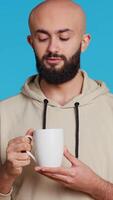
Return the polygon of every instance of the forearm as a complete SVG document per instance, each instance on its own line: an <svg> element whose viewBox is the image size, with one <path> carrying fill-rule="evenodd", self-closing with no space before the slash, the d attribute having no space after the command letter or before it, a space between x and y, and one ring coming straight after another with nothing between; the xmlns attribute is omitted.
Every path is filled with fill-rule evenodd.
<svg viewBox="0 0 113 200"><path fill-rule="evenodd" d="M9 193L12 187L15 180L15 178L11 176L8 176L4 169L1 167L0 168L0 193L6 194Z"/></svg>
<svg viewBox="0 0 113 200"><path fill-rule="evenodd" d="M105 179L98 178L98 180L96 181L94 186L92 190L91 191L90 195L96 200L113 200L113 184L104 180Z"/></svg>

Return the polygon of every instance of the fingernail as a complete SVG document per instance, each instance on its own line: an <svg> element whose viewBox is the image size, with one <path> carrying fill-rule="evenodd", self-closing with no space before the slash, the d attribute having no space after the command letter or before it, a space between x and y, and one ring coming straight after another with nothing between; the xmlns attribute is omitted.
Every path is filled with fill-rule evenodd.
<svg viewBox="0 0 113 200"><path fill-rule="evenodd" d="M44 168L42 168L41 171L43 171L43 172L47 170Z"/></svg>
<svg viewBox="0 0 113 200"><path fill-rule="evenodd" d="M41 169L41 167L35 167L36 172L37 171L40 171Z"/></svg>

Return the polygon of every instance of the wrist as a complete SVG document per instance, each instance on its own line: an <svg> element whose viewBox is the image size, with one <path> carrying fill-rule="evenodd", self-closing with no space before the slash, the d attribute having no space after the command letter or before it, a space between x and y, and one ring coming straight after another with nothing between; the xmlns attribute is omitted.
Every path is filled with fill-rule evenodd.
<svg viewBox="0 0 113 200"><path fill-rule="evenodd" d="M95 180L93 186L92 184L92 188L89 193L91 197L92 196L95 200L112 200L113 194L113 188L112 184L108 182L101 178L102 177L97 176Z"/></svg>
<svg viewBox="0 0 113 200"><path fill-rule="evenodd" d="M6 194L10 192L14 182L16 178L16 177L11 176L7 174L7 173L3 167L0 167L0 193Z"/></svg>
<svg viewBox="0 0 113 200"><path fill-rule="evenodd" d="M0 200L1 198L8 199L9 199L11 195L13 192L13 187L8 191L10 192L0 192Z"/></svg>

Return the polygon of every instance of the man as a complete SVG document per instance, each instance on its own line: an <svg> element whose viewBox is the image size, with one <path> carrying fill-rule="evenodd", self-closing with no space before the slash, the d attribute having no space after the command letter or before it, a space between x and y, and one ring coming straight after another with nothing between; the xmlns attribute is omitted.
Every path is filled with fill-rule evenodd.
<svg viewBox="0 0 113 200"><path fill-rule="evenodd" d="M0 178L0 200L32 200L40 199L45 200L86 200L90 199L103 200L113 200L113 171L113 158L112 154L113 144L113 97L108 91L105 85L101 82L91 80L86 73L80 70L80 55L88 46L90 39L90 35L85 33L85 15L80 6L69 0L48 0L35 7L30 14L29 23L31 34L27 39L34 51L36 59L37 69L39 72L39 76L34 76L28 79L23 88L22 92L17 96L1 102L0 109L1 120L0 141L0 153L1 157ZM28 137L33 135L33 128L63 128L65 133L65 143L64 158L62 166L58 168L48 168L36 166L27 154L26 151L34 150Z"/></svg>

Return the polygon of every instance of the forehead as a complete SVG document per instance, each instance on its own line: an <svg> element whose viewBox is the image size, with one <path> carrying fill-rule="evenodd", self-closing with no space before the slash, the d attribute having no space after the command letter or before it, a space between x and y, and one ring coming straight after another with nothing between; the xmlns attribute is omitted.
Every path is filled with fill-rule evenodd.
<svg viewBox="0 0 113 200"><path fill-rule="evenodd" d="M50 31L54 31L62 29L69 29L74 30L75 28L79 30L78 21L78 17L74 10L70 9L59 8L54 9L56 8L47 7L49 8L38 10L38 8L33 14L31 18L31 27L32 31L35 31L37 29L44 29Z"/></svg>

